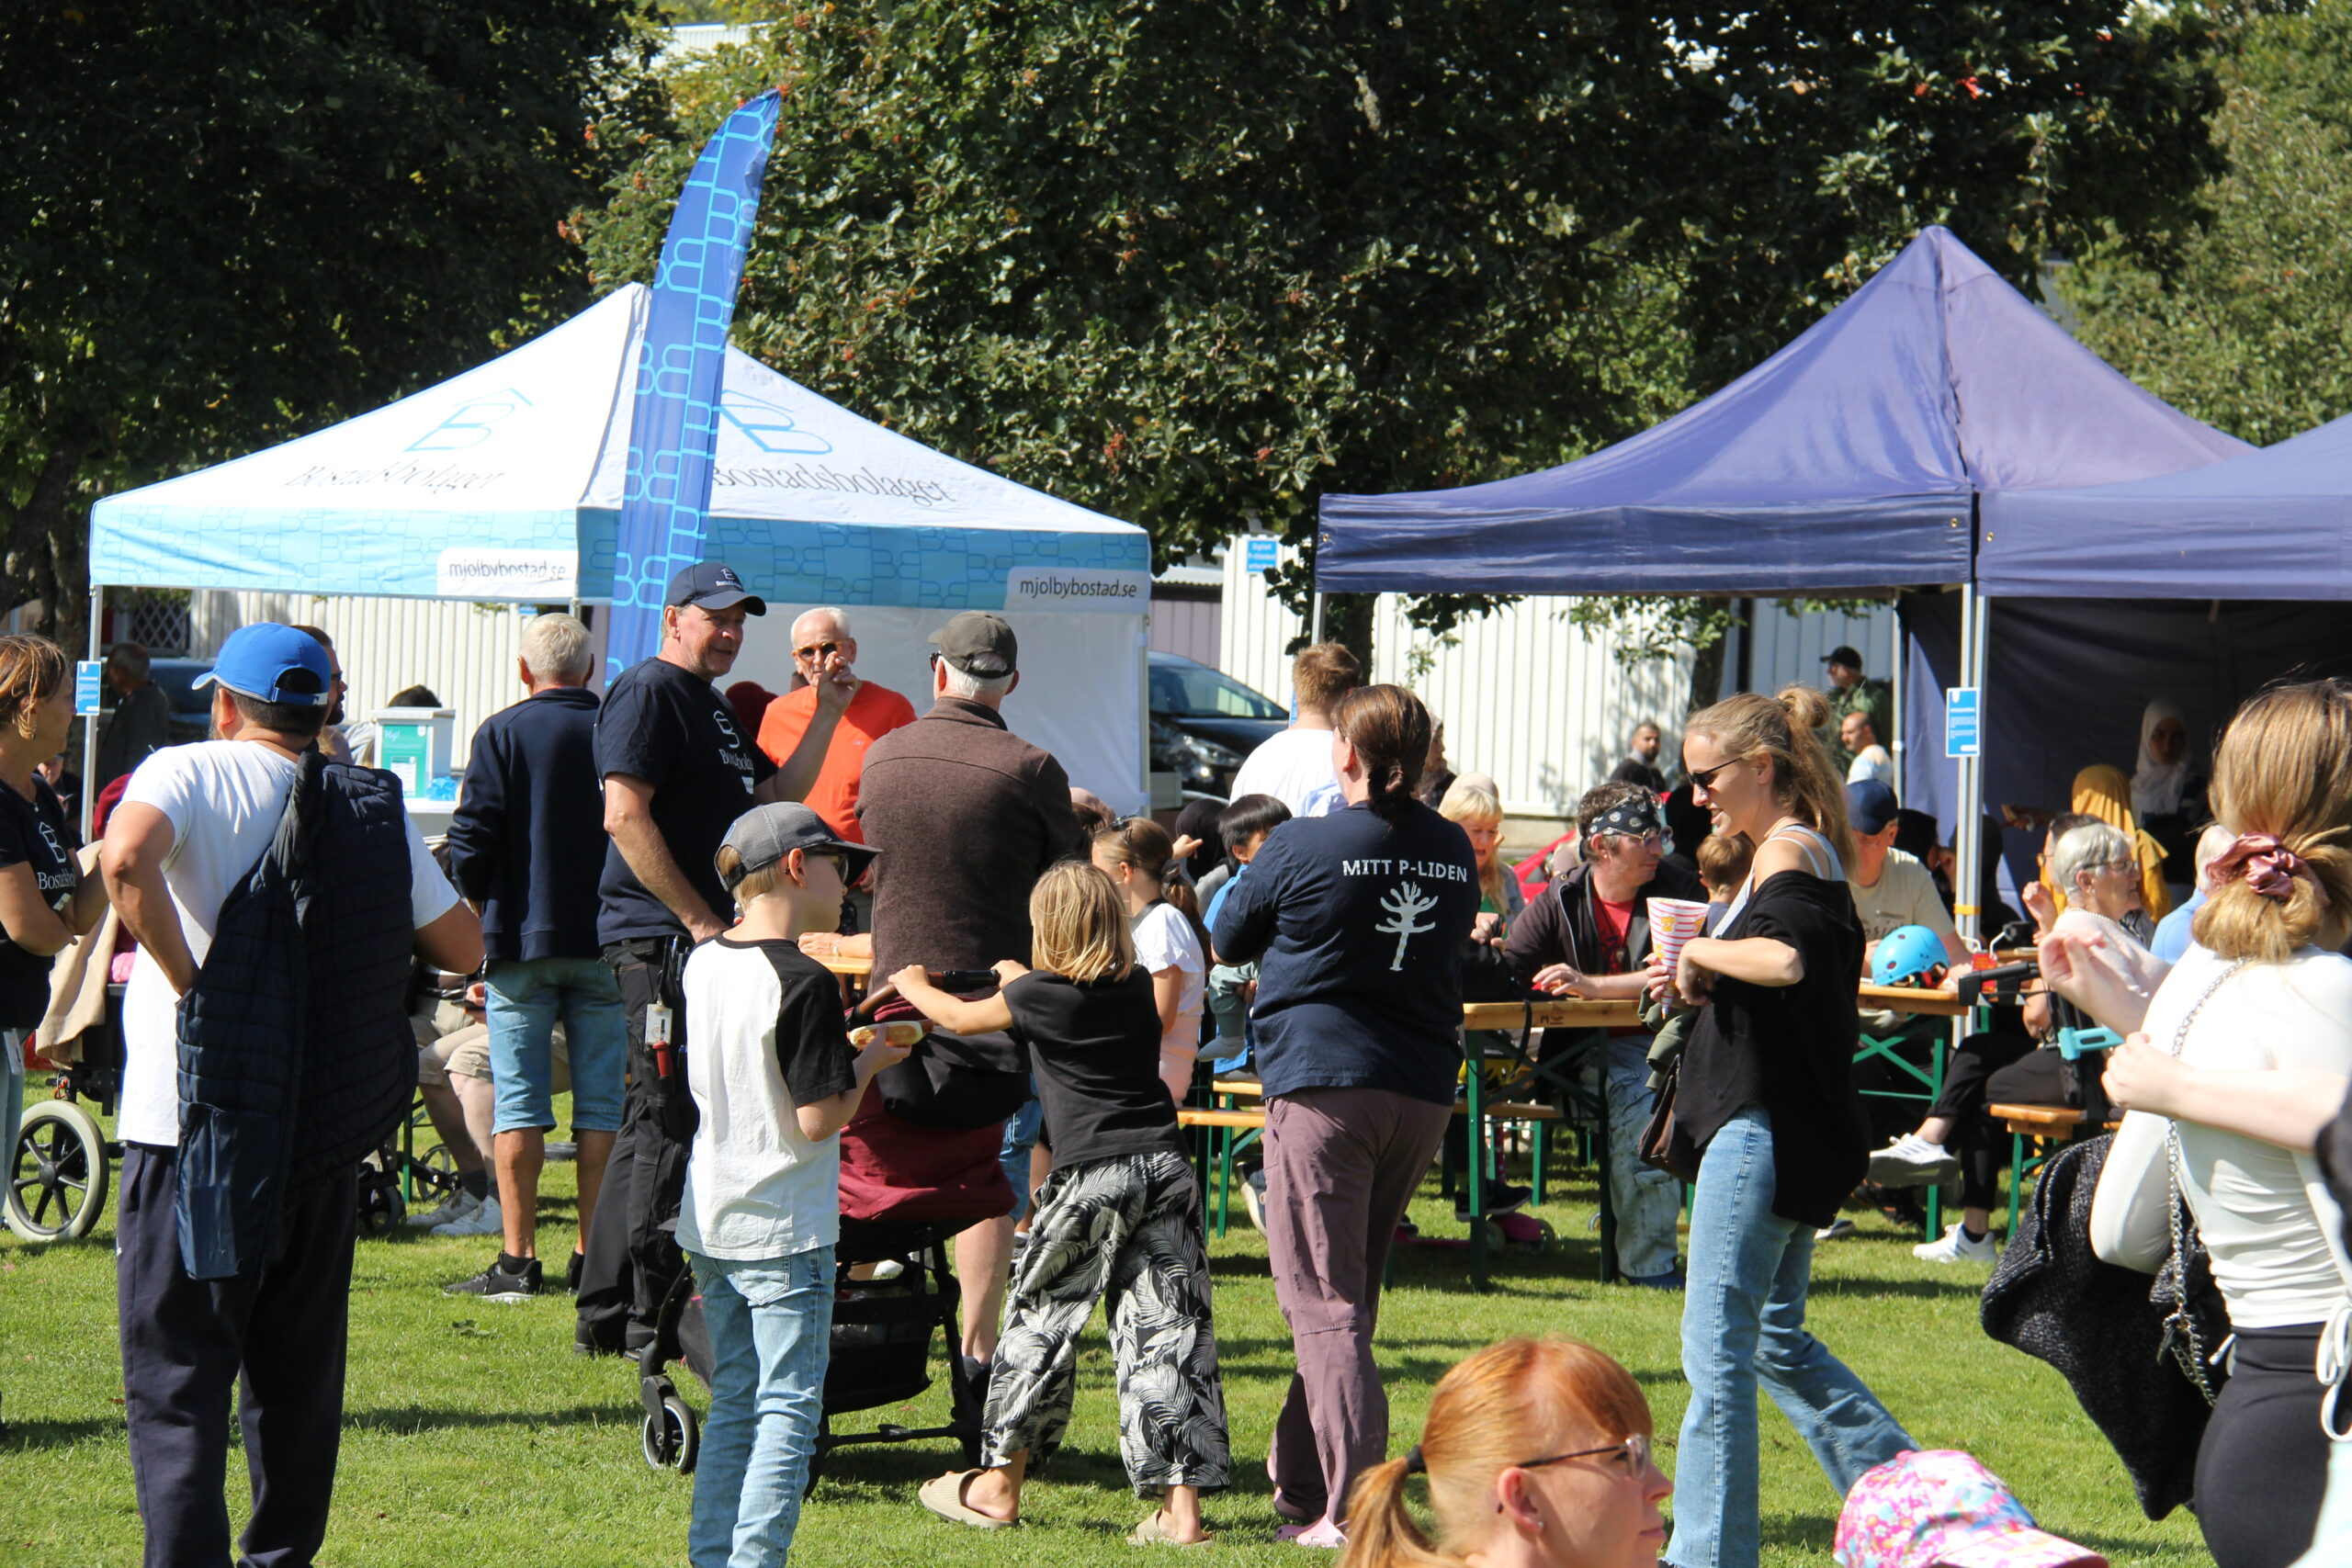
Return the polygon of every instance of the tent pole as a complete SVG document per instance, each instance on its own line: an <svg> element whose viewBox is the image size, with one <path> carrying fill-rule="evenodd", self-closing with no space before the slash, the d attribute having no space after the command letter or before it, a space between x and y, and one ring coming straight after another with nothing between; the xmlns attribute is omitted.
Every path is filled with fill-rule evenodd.
<svg viewBox="0 0 2352 1568"><path fill-rule="evenodd" d="M1897 610L1894 630L1890 669L1893 735L1881 739L1890 749L1894 773L1894 790L1898 802L1907 798L1905 789L1905 766L1907 751L1905 726L1906 706L1905 669L1906 638Z"/></svg>
<svg viewBox="0 0 2352 1568"><path fill-rule="evenodd" d="M1983 803L1981 757L1972 756L1957 759L1959 818L1955 837L1957 863L1953 869L1956 924L1963 940L1973 944L1982 933L1980 917ZM1984 728L1982 686L1983 622L1985 608L1972 583L1962 584L1960 684L1979 690L1978 729L1980 752Z"/></svg>
<svg viewBox="0 0 2352 1568"><path fill-rule="evenodd" d="M1320 644L1324 639L1325 612L1324 596L1318 592L1312 595L1310 643Z"/></svg>
<svg viewBox="0 0 2352 1568"><path fill-rule="evenodd" d="M84 734L80 813L80 834L85 844L91 840L97 789L95 777L97 757L99 723L96 715L84 720ZM101 656L104 586L93 583L88 610L87 659L96 662Z"/></svg>

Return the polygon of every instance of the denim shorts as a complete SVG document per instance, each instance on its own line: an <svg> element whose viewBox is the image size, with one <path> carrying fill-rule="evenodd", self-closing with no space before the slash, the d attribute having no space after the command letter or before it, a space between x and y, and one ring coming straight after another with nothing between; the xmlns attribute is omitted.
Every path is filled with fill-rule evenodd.
<svg viewBox="0 0 2352 1568"><path fill-rule="evenodd" d="M571 1125L574 1132L618 1132L622 1120L628 1032L616 976L601 958L546 958L527 961L492 961L486 973L486 1014L495 1099L494 1133L552 1129L553 1075L551 1041L559 1021L566 1031L573 1101Z"/></svg>
<svg viewBox="0 0 2352 1568"><path fill-rule="evenodd" d="M1015 1198L1009 1216L1017 1223L1028 1213L1033 1201L1029 1180L1031 1152L1038 1138L1042 1123L1042 1104L1033 1097L1005 1122L1000 1154L1001 1163Z"/></svg>

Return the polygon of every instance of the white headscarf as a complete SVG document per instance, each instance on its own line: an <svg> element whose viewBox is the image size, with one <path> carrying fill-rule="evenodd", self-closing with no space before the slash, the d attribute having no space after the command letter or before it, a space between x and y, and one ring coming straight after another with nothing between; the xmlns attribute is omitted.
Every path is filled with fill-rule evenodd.
<svg viewBox="0 0 2352 1568"><path fill-rule="evenodd" d="M2162 698L2148 702L2143 715L2136 768L2132 783L2133 814L2143 821L2149 817L2173 815L2180 811L2182 795L2188 779L2188 757L2185 743L2180 761L2166 764L2156 761L2151 747L2153 735L2161 722L2169 717L2181 725L2186 740L2186 717L2177 705Z"/></svg>

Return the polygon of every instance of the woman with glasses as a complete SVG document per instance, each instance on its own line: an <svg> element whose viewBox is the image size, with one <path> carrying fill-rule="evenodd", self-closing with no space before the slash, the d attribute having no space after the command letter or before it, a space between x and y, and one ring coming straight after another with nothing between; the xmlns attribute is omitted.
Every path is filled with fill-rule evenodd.
<svg viewBox="0 0 2352 1568"><path fill-rule="evenodd" d="M1940 1238L1914 1247L1914 1256L1934 1263L1992 1262L1999 1250L1989 1235L1990 1212L1997 1197L2005 1142L1984 1111L1990 1104L2080 1105L2076 1069L2054 1050L2058 1033L2046 997L2035 992L2026 998L2021 1026L1970 1034L1951 1055L1941 1092L1921 1126L1871 1155L1870 1179L1886 1187L1930 1186L1960 1173L1962 1213ZM2045 875L2066 893L2066 908L2049 918L2041 935L2064 935L2096 951L2098 963L2143 1010L2168 970L2127 921L2141 912L2142 892L2131 842L2120 830L2093 818L2059 818L2041 857ZM2048 915L2050 900L2036 883L2027 899L2038 916ZM2125 1030L2137 1023L2136 1010L2129 1021L2094 1019Z"/></svg>
<svg viewBox="0 0 2352 1568"><path fill-rule="evenodd" d="M1671 974L1652 955L1653 991L1702 1008L1681 1062L1676 1103L1677 1122L1701 1152L1691 1218L1681 1356L1691 1392L1679 1438L1677 1478L1684 1497L1666 1558L1679 1568L1752 1568L1760 1554L1757 1387L1759 1380L1802 1436L1841 1495L1868 1470L1917 1446L1859 1378L1804 1327L1815 1231L1829 1224L1867 1168L1869 1126L1851 1080L1863 936L1845 879L1852 848L1842 784L1815 735L1829 711L1819 693L1792 685L1776 699L1744 693L1702 710L1688 723L1683 749L1684 768L1718 833L1741 833L1757 846L1749 875L1713 934L1690 939Z"/></svg>
<svg viewBox="0 0 2352 1568"><path fill-rule="evenodd" d="M1575 1342L1517 1337L1478 1351L1448 1371L1436 1385L1421 1439L1406 1456L1368 1470L1354 1492L1350 1541L1340 1568L1650 1568L1667 1536L1660 1507L1674 1487L1654 1460L1651 1413L1634 1379L1599 1349ZM1435 1529L1424 1529L1408 1505L1408 1487L1416 1475L1425 1476Z"/></svg>
<svg viewBox="0 0 2352 1568"><path fill-rule="evenodd" d="M1647 906L1653 897L1705 902L1704 887L1695 875L1662 859L1673 850L1657 795L1641 784L1613 781L1586 794L1576 813L1583 863L1545 887L1510 930L1505 949L1514 972L1550 995L1594 999L1636 999L1646 987L1650 937ZM1605 1089L1609 1122L1609 1169L1618 1269L1635 1284L1672 1290L1684 1282L1676 1262L1681 1184L1639 1158L1640 1135L1656 1106L1645 1057L1653 1036L1636 1026L1607 1032ZM1548 1032L1538 1050L1546 1062L1585 1041L1588 1032Z"/></svg>

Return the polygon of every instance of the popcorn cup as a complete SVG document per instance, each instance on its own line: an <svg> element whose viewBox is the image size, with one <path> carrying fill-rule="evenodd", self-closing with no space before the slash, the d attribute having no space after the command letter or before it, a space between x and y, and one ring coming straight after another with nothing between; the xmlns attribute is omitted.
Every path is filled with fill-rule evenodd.
<svg viewBox="0 0 2352 1568"><path fill-rule="evenodd" d="M1654 950L1660 955L1669 974L1673 971L1685 942L1702 931L1710 906L1702 902L1654 897L1646 903Z"/></svg>

